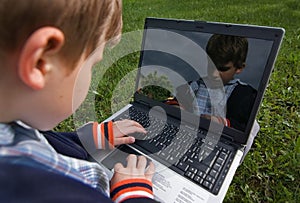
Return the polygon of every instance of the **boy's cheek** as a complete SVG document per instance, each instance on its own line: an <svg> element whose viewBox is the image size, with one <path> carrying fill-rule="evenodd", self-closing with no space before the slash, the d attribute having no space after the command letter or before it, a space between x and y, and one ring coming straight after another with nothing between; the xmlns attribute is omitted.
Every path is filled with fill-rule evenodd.
<svg viewBox="0 0 300 203"><path fill-rule="evenodd" d="M73 99L72 97L73 105L73 111L76 111L77 109L85 99L87 95L90 86L91 78L91 68L88 68L83 66L78 73L78 74L75 81L73 93Z"/></svg>
<svg viewBox="0 0 300 203"><path fill-rule="evenodd" d="M73 112L75 112L85 99L88 93L90 86L92 74L92 68L97 62L101 61L101 60L103 56L103 51L104 45L102 45L97 48L89 57L81 63L80 67L75 80L73 94Z"/></svg>

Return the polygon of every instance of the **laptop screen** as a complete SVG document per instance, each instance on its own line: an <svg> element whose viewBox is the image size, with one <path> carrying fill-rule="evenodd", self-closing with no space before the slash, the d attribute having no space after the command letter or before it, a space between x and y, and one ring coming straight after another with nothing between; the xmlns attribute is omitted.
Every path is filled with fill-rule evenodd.
<svg viewBox="0 0 300 203"><path fill-rule="evenodd" d="M160 104L168 111L174 109L187 112L203 120L224 125L224 130L237 141L244 143L250 131L269 78L275 60L282 35L282 30L265 28L202 22L169 20L148 18L146 20L140 64L137 88L138 97L149 101L155 105Z"/></svg>

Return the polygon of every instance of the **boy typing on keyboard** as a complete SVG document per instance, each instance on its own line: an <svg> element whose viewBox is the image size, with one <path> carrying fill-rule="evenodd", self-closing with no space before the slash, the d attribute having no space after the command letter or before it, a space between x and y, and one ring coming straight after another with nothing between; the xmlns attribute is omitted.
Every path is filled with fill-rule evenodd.
<svg viewBox="0 0 300 203"><path fill-rule="evenodd" d="M89 85L92 65L102 59L103 50L107 42L117 41L121 32L122 23L121 14L121 2L117 0L80 0L76 1L64 0L30 0L24 1L2 0L0 8L0 61L1 65L0 72L0 166L1 170L0 179L0 197L3 202L131 202L153 202L152 185L151 181L154 171L154 167L151 163L146 171L146 157L131 155L127 158L127 167L119 164L115 166L116 171L110 183L105 173L98 164L87 161L87 153L82 146L76 134L70 134L71 137L63 138L62 134L49 131L60 122L72 114L85 98ZM98 149L111 147L121 144L134 142L134 138L123 136L135 132L145 133L144 129L134 121L125 120L120 122L90 123L79 129L78 134L84 140ZM75 91L76 98L72 97Z"/></svg>

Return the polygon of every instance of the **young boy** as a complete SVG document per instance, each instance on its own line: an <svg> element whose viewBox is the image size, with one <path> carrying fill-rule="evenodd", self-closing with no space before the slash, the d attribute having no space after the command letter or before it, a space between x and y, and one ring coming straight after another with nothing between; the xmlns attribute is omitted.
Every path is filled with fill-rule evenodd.
<svg viewBox="0 0 300 203"><path fill-rule="evenodd" d="M152 162L147 168L145 157L132 155L128 156L126 168L120 164L115 165L115 173L111 181L111 190L109 191L109 182L106 175L98 164L86 161L82 155L83 148L68 138L62 138L61 135L47 130L51 129L68 116L80 105L86 95L90 80L91 68L94 63L101 60L105 44L111 39L117 40L120 34L122 25L121 12L121 2L117 0L29 0L25 1L1 0L0 7L0 142L0 202L113 202L154 202L151 183L152 176L155 170ZM145 133L144 129L138 123L128 120L118 122L96 123L87 124L78 131L78 135L86 137L87 143L93 142L95 148L113 147L115 145L134 142L134 138L123 136L135 132ZM73 92L77 94L73 104Z"/></svg>
<svg viewBox="0 0 300 203"><path fill-rule="evenodd" d="M239 79L235 79L234 76L242 72L246 65L245 65L248 49L248 42L246 38L242 37L214 34L216 35L211 36L207 44L206 49L207 54L216 68L208 68L208 76L205 78L200 78L200 80L188 82L188 86L182 86L177 89L178 93L176 98L185 98L188 92L193 92L195 96L196 109L194 109L201 116L223 124L243 131L247 123L251 112L251 108L254 102L257 92L253 87L240 81ZM219 86L224 85L225 95L226 98L221 98L221 100L227 102L220 106L222 109L226 105L226 115L221 116L217 114L224 110L214 110L218 113L215 114L212 103L216 101L218 98L211 97L214 89L206 85L209 84L213 84L213 82L218 80L221 79ZM193 109L189 109L191 105L183 105L187 102L182 102L183 107L193 112ZM211 88L211 92L209 92L207 88Z"/></svg>

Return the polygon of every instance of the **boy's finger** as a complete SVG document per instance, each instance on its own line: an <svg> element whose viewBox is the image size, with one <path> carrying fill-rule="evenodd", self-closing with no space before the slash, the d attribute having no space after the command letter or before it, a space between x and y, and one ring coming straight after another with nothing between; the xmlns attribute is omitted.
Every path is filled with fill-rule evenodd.
<svg viewBox="0 0 300 203"><path fill-rule="evenodd" d="M145 134L148 132L143 128L139 128L135 126L130 126L128 127L127 127L123 129L119 129L119 130L121 134L121 136L128 135L134 133L140 133Z"/></svg>
<svg viewBox="0 0 300 203"><path fill-rule="evenodd" d="M114 171L117 172L118 172L125 167L120 163L116 163L114 167Z"/></svg>
<svg viewBox="0 0 300 203"><path fill-rule="evenodd" d="M147 163L147 159L143 156L139 156L138 159L137 168L143 170L146 168Z"/></svg>
<svg viewBox="0 0 300 203"><path fill-rule="evenodd" d="M150 161L145 173L146 178L150 180L150 182L155 172L155 166L153 162L151 161Z"/></svg>
<svg viewBox="0 0 300 203"><path fill-rule="evenodd" d="M148 132L143 128L143 127L131 126L127 128L128 130L128 134L136 132L139 133L144 133L144 134Z"/></svg>
<svg viewBox="0 0 300 203"><path fill-rule="evenodd" d="M131 120L125 119L127 120L122 120L126 122L127 126L128 127L133 126L143 129L145 128L139 123L133 120Z"/></svg>
<svg viewBox="0 0 300 203"><path fill-rule="evenodd" d="M132 121L132 125L137 126L135 127L143 128L143 126L139 123L135 121Z"/></svg>
<svg viewBox="0 0 300 203"><path fill-rule="evenodd" d="M131 136L129 137L116 138L114 142L115 145L127 144L131 144L135 142L135 138Z"/></svg>
<svg viewBox="0 0 300 203"><path fill-rule="evenodd" d="M137 164L137 156L133 154L130 154L127 158L127 168L136 168Z"/></svg>
<svg viewBox="0 0 300 203"><path fill-rule="evenodd" d="M124 126L117 124L116 126L118 130L119 130L121 134L126 135L136 132L144 133L144 134L148 132L141 126L141 125L137 123L139 125L136 125L136 122L128 122L132 124L129 124L125 126Z"/></svg>

